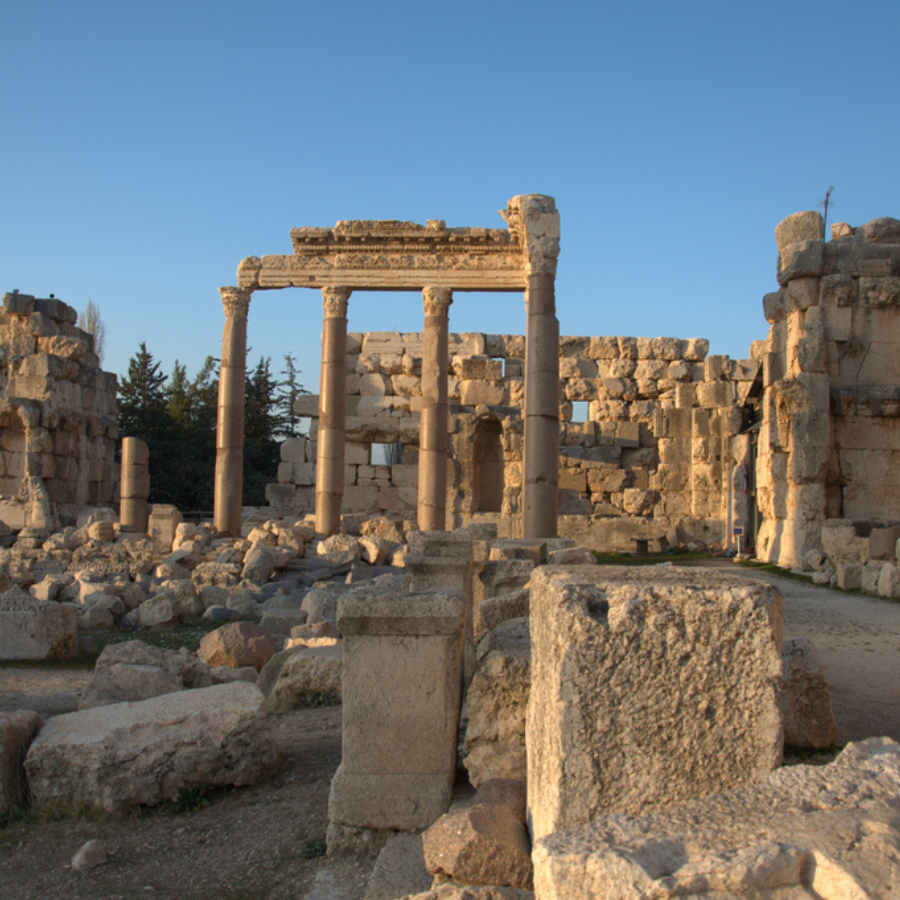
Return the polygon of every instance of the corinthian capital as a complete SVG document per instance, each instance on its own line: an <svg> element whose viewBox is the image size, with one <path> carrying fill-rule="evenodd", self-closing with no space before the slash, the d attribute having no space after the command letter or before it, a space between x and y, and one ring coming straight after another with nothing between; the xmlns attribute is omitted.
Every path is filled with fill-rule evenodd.
<svg viewBox="0 0 900 900"><path fill-rule="evenodd" d="M449 288L435 287L425 287L423 290L423 301L425 316L446 316L452 301L452 292Z"/></svg>
<svg viewBox="0 0 900 900"><path fill-rule="evenodd" d="M226 317L247 319L252 292L235 287L220 287L219 289Z"/></svg>
<svg viewBox="0 0 900 900"><path fill-rule="evenodd" d="M348 300L352 292L351 289L342 287L322 287L323 305L324 318L345 318L347 314Z"/></svg>

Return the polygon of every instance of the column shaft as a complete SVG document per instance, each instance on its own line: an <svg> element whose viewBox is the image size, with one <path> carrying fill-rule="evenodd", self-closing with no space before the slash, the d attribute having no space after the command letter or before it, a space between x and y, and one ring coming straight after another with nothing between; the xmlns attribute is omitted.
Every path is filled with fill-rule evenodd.
<svg viewBox="0 0 900 900"><path fill-rule="evenodd" d="M449 289L425 288L423 294L425 312L421 384L422 400L418 478L418 495L417 518L419 527L424 531L446 531L447 458L448 444L448 310L453 298Z"/></svg>
<svg viewBox="0 0 900 900"><path fill-rule="evenodd" d="M559 327L555 312L554 279L551 273L529 274L525 300L527 312L525 381L525 431L523 471L523 538L547 538L557 536L558 498L559 432Z"/></svg>
<svg viewBox="0 0 900 900"><path fill-rule="evenodd" d="M339 533L345 478L345 464L347 321L347 304L351 291L343 288L323 288L323 326L319 416L317 447L315 528L317 532L325 536Z"/></svg>
<svg viewBox="0 0 900 900"><path fill-rule="evenodd" d="M214 525L221 533L239 536L241 532L245 381L247 337L247 320L251 291L228 287L220 289L226 319L223 331L217 410L216 459L214 509Z"/></svg>

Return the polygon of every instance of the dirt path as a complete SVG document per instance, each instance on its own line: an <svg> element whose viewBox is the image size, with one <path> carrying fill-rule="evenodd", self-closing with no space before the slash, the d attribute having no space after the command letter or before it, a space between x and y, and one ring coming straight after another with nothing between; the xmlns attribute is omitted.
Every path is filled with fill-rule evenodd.
<svg viewBox="0 0 900 900"><path fill-rule="evenodd" d="M838 739L840 744L873 736L888 736L900 742L900 604L880 599L828 589L758 572L728 563L730 570L747 577L767 581L777 586L785 599L784 638L805 637L814 644L823 662L830 687L834 712L840 728Z"/></svg>

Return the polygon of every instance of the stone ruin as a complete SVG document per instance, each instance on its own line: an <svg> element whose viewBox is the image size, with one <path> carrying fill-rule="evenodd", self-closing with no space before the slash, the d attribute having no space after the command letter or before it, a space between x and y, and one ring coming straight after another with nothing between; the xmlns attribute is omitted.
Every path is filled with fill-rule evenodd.
<svg viewBox="0 0 900 900"><path fill-rule="evenodd" d="M559 533L598 549L634 551L636 538L729 547L734 525L749 526L749 504L742 488L750 461L745 433L752 419L760 362L708 355L708 342L700 339L564 337L559 340ZM495 523L503 537L521 537L524 367L525 340L520 335L449 334L447 510L448 528L483 522ZM377 333L348 334L344 511L412 517L417 509L423 339L421 334ZM270 504L282 512L304 513L314 508L318 425L318 396L305 396L297 402L297 414L311 416L310 436L283 442L277 483L266 490ZM387 451L395 457L390 465L376 458Z"/></svg>
<svg viewBox="0 0 900 900"><path fill-rule="evenodd" d="M91 335L76 326L77 312L54 297L43 299L15 292L4 294L0 311L0 522L16 532L29 526L45 529L74 520L85 506L111 503L115 499L118 477L114 454L117 435L115 375L101 371Z"/></svg>
<svg viewBox="0 0 900 900"><path fill-rule="evenodd" d="M39 805L78 803L109 810L159 802L191 783L242 784L265 777L276 759L266 728L267 710L284 710L313 694L343 698L343 755L329 801L329 854L386 849L397 833L427 828L420 844L435 880L454 882L421 898L633 896L885 897L900 889L896 794L900 781L900 747L884 738L849 746L830 767L777 770L785 731L822 748L837 737L824 682L808 644L781 645L781 598L775 588L703 572L596 567L590 549L679 541L726 546L740 528L758 537L762 556L816 569L821 580L889 581L896 564L894 499L859 481L860 443L875 448L872 466L888 468L894 451L889 339L900 296L900 221L879 220L823 243L817 214L798 214L778 227L780 291L764 302L773 329L742 361L711 355L700 340L562 337L555 334L551 287L559 225L549 197L511 200L508 232L392 223L341 223L334 229L297 229L294 256L244 260L236 288L222 289L225 307L215 523L193 526L162 506L146 510L145 448L130 447L121 512L94 511L57 534L33 522L1 556L0 647L22 658L71 655L95 629L158 627L195 614L226 624L205 638L198 655L157 651L134 640L103 651L83 710L41 726L26 714L0 719L1 798L21 798L22 776ZM309 440L287 441L269 516L242 517L239 500L246 317L251 290L286 286L320 286L326 298L323 380ZM449 290L491 281L495 288L529 291L528 337L448 333ZM427 322L424 334L346 335L346 302L351 287L411 287L422 287ZM463 694L469 707L463 762L478 792L469 805L452 804ZM391 281L394 261L418 242L425 249ZM457 242L465 249L446 267L426 263ZM130 737L143 728L156 736L141 758ZM377 443L393 448L390 465L372 456Z"/></svg>

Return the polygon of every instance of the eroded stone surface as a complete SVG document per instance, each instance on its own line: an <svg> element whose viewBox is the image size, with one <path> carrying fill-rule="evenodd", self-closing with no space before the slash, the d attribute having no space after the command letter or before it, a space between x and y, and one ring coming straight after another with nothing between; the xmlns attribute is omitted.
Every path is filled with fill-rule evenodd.
<svg viewBox="0 0 900 900"><path fill-rule="evenodd" d="M587 826L546 836L533 849L536 896L542 900L626 900L651 897L769 897L781 900L883 898L894 896L900 887L900 746L884 738L849 745L834 763L824 767L794 766L777 770L765 784L747 786L646 816L602 815Z"/></svg>
<svg viewBox="0 0 900 900"><path fill-rule="evenodd" d="M774 587L703 570L641 569L593 567L540 567L532 578L531 617L532 665L527 727L529 809L534 837L586 823L603 812L637 813L668 806L744 783L764 780L781 759L782 739L780 711L782 598Z"/></svg>
<svg viewBox="0 0 900 900"><path fill-rule="evenodd" d="M276 764L276 751L268 732L264 699L257 687L245 681L174 693L135 703L121 703L58 716L48 721L28 751L25 766L32 798L36 806L71 808L83 806L112 812L129 806L152 805L177 798L180 790L197 785L223 786L255 783L270 773Z"/></svg>

